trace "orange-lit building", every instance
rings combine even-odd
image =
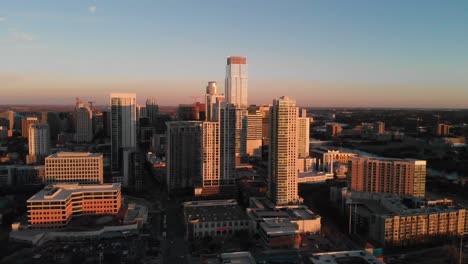
[[[350,157],[348,161],[348,172],[347,176],[351,190],[362,192],[375,192],[390,193],[402,195],[412,195],[421,197],[425,197],[426,169],[426,161],[422,160],[400,159],[364,157]]]
[[[27,118],[22,120],[22,126],[21,124],[22,133],[22,137],[27,138],[28,138],[29,134],[29,129],[30,125],[35,123],[39,123],[39,121],[37,117],[27,117]]]
[[[101,214],[116,215],[119,211],[121,207],[121,186],[118,182],[111,184],[90,185],[70,184],[63,184],[49,185],[37,193],[27,200],[28,220],[28,225],[33,228],[57,228],[66,226],[73,216],[77,216],[89,214]]]
[[[451,126],[443,123],[439,123],[437,126],[436,134],[439,136],[445,136],[449,135]]]
[[[326,123],[326,131],[328,136],[335,137],[341,134],[342,130],[343,130],[341,126],[337,124],[332,123],[328,123],[327,125]]]

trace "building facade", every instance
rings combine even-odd
[[[206,86],[205,103],[205,109],[206,121],[219,121],[220,109],[218,105],[222,102],[224,101],[224,95],[219,93],[218,94],[218,90],[217,83],[214,81],[209,81],[207,87]]]
[[[425,197],[426,169],[426,161],[422,160],[400,159],[381,158],[361,157],[350,157],[348,161],[348,172],[347,176],[351,190],[363,192],[377,192],[390,193],[402,195],[412,195],[421,197]]]
[[[69,183],[90,184],[101,184],[104,182],[103,175],[103,154],[98,153],[76,152],[61,152],[48,156],[45,160],[45,168],[46,172],[45,177],[45,184]]]
[[[120,184],[117,183],[113,184],[86,185],[72,184],[65,184],[49,185],[37,193],[27,200],[28,220],[29,226],[33,228],[57,228],[64,227],[69,223],[73,216],[78,216],[88,214],[101,214],[116,215],[119,211],[121,207],[121,191]]]
[[[31,124],[35,123],[39,123],[39,119],[36,117],[27,117],[26,119],[22,119],[21,128],[22,133],[22,137],[27,138],[28,138],[29,134],[29,129]]]
[[[123,148],[136,148],[136,94],[130,93],[111,93],[110,97],[111,113],[111,165],[112,171],[119,171],[121,168],[123,153]]]
[[[284,96],[274,101],[270,113],[270,132],[269,159],[269,196],[275,204],[280,205],[298,202],[297,170],[296,166],[298,146],[297,134],[298,108],[293,100],[286,96]]]
[[[227,58],[226,75],[225,86],[226,100],[227,104],[231,104],[238,107],[248,107],[248,102],[247,98],[248,94],[248,69],[247,58],[242,56],[232,56]]]
[[[29,149],[29,153],[27,157],[27,164],[40,163],[44,161],[45,157],[50,154],[50,135],[49,124],[35,123],[31,125],[29,131],[28,143]]]
[[[298,157],[301,158],[305,158],[309,156],[310,130],[310,119],[305,116],[302,116],[298,118]]]
[[[78,143],[88,143],[92,141],[94,136],[93,131],[93,113],[90,107],[84,104],[80,101],[78,101],[75,108],[75,141]]]

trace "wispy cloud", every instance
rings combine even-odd
[[[4,17],[0,17],[0,23],[5,22],[8,20]]]
[[[93,14],[96,12],[97,8],[96,6],[89,6],[88,9],[89,12]]]
[[[38,38],[36,35],[30,33],[22,32],[19,31],[15,29],[9,29],[10,33],[13,39],[17,41],[22,41],[29,42],[34,40]]]

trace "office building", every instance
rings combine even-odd
[[[201,120],[200,118],[200,114],[199,110],[198,103],[193,103],[195,104],[180,104],[177,110],[177,119],[181,121],[197,121]]]
[[[8,137],[12,137],[13,136],[13,132],[15,129],[15,121],[16,113],[12,111],[8,110],[9,111],[1,112],[0,114],[0,118],[4,118],[4,119],[8,120]]]
[[[282,205],[290,203],[296,203],[298,199],[297,172],[296,163],[298,155],[297,138],[298,107],[296,105],[295,101],[286,96],[284,96],[274,101],[270,113],[270,134],[269,157],[269,195],[273,202],[278,205]]]
[[[22,119],[21,129],[22,133],[22,137],[27,138],[28,138],[29,134],[29,129],[31,124],[35,123],[39,123],[39,119],[36,117],[27,117],[26,119]]]
[[[27,164],[40,163],[44,162],[44,158],[50,154],[50,133],[48,124],[34,123],[30,125],[28,141],[29,151],[27,158]]]
[[[156,117],[159,111],[159,107],[157,102],[155,98],[151,97],[146,100],[146,117],[148,117],[150,121],[151,125],[153,125],[154,126],[156,122]]]
[[[75,111],[75,141],[78,143],[88,143],[92,141],[94,136],[93,129],[93,113],[90,107],[84,104],[78,99],[77,100]]]
[[[306,113],[304,108],[301,115],[302,116],[298,118],[298,155],[299,158],[305,158],[309,156],[309,152],[310,132],[310,119],[306,117]]]
[[[218,90],[217,83],[214,81],[209,81],[207,87],[206,86],[205,103],[205,109],[206,121],[219,121],[219,115],[220,107],[219,106],[221,102],[224,102],[224,95],[219,93],[218,94]]]
[[[74,216],[87,215],[91,214],[96,215],[100,214],[115,215],[118,213],[121,207],[121,188],[119,183],[113,184],[86,185],[72,184],[63,184],[49,185],[37,193],[27,200],[28,219],[28,223],[31,228],[56,228],[65,227]]]
[[[237,107],[247,107],[248,105],[247,95],[248,91],[248,71],[247,58],[240,56],[232,56],[227,58],[227,60],[225,86],[226,100],[227,104],[231,104]]]
[[[131,93],[111,93],[110,97],[111,111],[111,165],[112,171],[118,171],[121,169],[123,148],[136,148],[136,95]]]
[[[46,157],[45,162],[45,167],[46,171],[45,178],[45,184],[68,183],[93,184],[101,184],[104,182],[103,177],[103,154],[99,153],[77,152],[59,152]]]
[[[200,239],[204,237],[229,237],[241,231],[249,232],[249,221],[244,211],[239,206],[236,200],[207,200],[205,201],[198,201],[184,202],[183,207],[184,219],[186,227],[186,239],[191,240]]]
[[[38,185],[42,184],[45,174],[45,166],[13,165],[0,165],[0,187],[21,187],[34,185]]]
[[[202,151],[202,134],[203,126],[202,122],[196,121],[172,121],[166,123],[167,127],[167,132],[166,136],[167,140],[166,157],[167,161],[166,166],[167,171],[166,180],[168,191],[180,189],[190,188],[200,184],[202,172],[202,162],[203,158]]]
[[[426,170],[426,161],[422,160],[402,159],[381,158],[367,157],[350,157],[348,160],[348,179],[351,190],[363,192],[377,192],[390,193],[402,195],[412,195],[421,197],[425,196]]]
[[[122,187],[128,188],[132,188],[134,191],[138,191],[142,190],[143,185],[142,178],[142,165],[141,154],[137,148],[123,148],[123,166],[122,170],[123,176],[121,183],[122,183]]]
[[[345,208],[346,215],[350,215],[349,231],[352,233],[364,234],[368,239],[382,245],[394,245],[398,246],[422,243],[443,238],[456,237],[468,232],[468,221],[466,209],[458,207],[452,201],[447,199],[437,200],[430,200],[425,198],[412,196],[403,196],[392,194],[360,192],[345,192],[343,204]]]

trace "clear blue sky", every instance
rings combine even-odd
[[[221,81],[224,77],[225,58],[230,55],[248,55],[250,86],[250,103],[271,102],[274,96],[291,93],[302,104],[321,105],[375,106],[375,97],[383,103],[386,95],[395,106],[411,106],[412,102],[417,106],[468,107],[468,1],[459,0],[447,1],[383,1],[378,0],[360,1],[277,1],[273,0],[227,1],[127,1],[113,0],[45,1],[0,1],[0,90],[5,96],[0,96],[0,103],[28,103],[35,100],[30,93],[41,90],[48,95],[39,98],[45,102],[54,102],[59,98],[89,97],[105,101],[113,85],[120,82],[130,86],[120,88],[131,92],[135,88],[141,100],[148,96],[160,97],[161,104],[176,104],[180,98],[161,91],[161,81],[185,81],[181,91],[188,94],[203,93],[204,82],[212,79]],[[83,82],[83,89],[54,98],[54,91],[69,88],[74,90],[78,82]],[[300,89],[280,88],[293,82],[300,82]],[[261,97],[270,90],[274,90],[268,98]],[[408,92],[412,96],[409,100],[402,93]],[[282,85],[265,85],[265,82],[278,84]],[[363,98],[367,94],[374,100]],[[19,97],[18,90],[25,92]],[[341,93],[348,93],[345,99]]]

